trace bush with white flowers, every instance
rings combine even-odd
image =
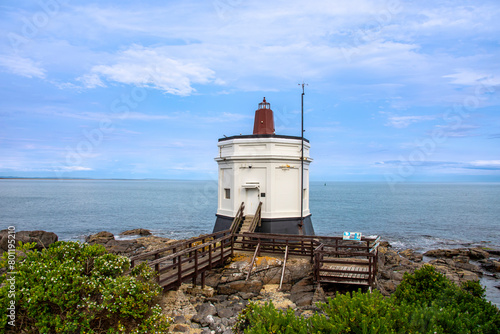
[[[92,245],[76,242],[57,242],[42,251],[29,250],[33,245],[28,244],[18,247],[15,268],[9,275],[5,274],[0,277],[0,332],[27,333],[147,333],[166,332],[172,320],[162,314],[158,302],[162,290],[155,281],[155,273],[147,266],[143,264],[135,268],[128,275],[124,274],[130,267],[129,258],[108,253],[102,245]],[[7,306],[12,298],[11,288],[6,280],[11,277],[15,277],[15,327],[9,322]],[[0,265],[7,266],[7,259],[5,255]]]

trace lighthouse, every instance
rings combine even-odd
[[[243,208],[243,214],[247,219],[259,213],[260,220],[255,232],[309,235],[314,235],[309,206],[309,166],[312,160],[309,155],[310,147],[309,141],[300,137],[275,134],[273,112],[265,97],[255,112],[253,134],[227,137],[218,139],[219,154],[215,159],[218,164],[218,205],[214,232],[229,229],[238,212]],[[302,146],[304,151],[302,156]]]

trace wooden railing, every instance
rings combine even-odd
[[[230,228],[230,232],[233,234],[237,233],[239,228],[241,225],[244,219],[244,209],[245,207],[244,202],[242,202],[232,223]]]
[[[261,225],[261,214],[262,202],[260,202],[256,210],[256,212],[250,226],[249,231],[254,232],[258,224],[259,228]]]
[[[132,269],[139,262],[145,262],[157,272],[157,282],[165,289],[178,288],[183,282],[192,279],[194,285],[201,276],[201,286],[205,284],[205,272],[217,266],[223,265],[227,259],[233,256],[235,250],[248,251],[254,252],[254,259],[262,253],[280,254],[286,257],[290,255],[308,257],[314,265],[314,278],[319,283],[329,282],[353,284],[372,285],[377,271],[377,256],[378,238],[363,238],[361,242],[345,241],[338,237],[328,237],[259,233],[233,233],[232,228],[227,230],[173,243],[163,248],[135,256],[130,258]]]
[[[315,280],[320,283],[328,282],[335,283],[339,283],[354,284],[372,286],[374,282],[377,272],[377,262],[379,238],[363,238],[360,242],[343,240],[339,237],[327,237],[314,251],[314,270]]]
[[[215,267],[223,264],[228,258],[233,256],[233,235],[229,230],[224,231],[202,236],[173,244],[168,247],[139,255],[131,258],[131,268],[135,266],[137,261],[153,257],[153,260],[146,263],[157,272],[157,282],[166,290],[179,286],[184,282],[192,278],[194,285],[201,275],[201,284],[204,285],[205,276],[205,272]],[[161,254],[166,252],[170,252],[166,256]]]
[[[311,236],[290,235],[280,234],[257,233],[243,233],[238,235],[238,237],[234,242],[234,250],[253,251],[258,244],[260,244],[258,256],[261,253],[284,254],[287,246],[290,246],[288,254],[299,256],[306,256],[310,258],[312,263],[314,259],[314,249],[319,243],[316,236]]]

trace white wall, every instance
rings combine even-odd
[[[272,138],[235,138],[219,142],[220,154],[215,160],[219,163],[219,196],[218,214],[226,216],[235,217],[241,202],[249,202],[246,209],[246,214],[251,213],[252,200],[246,197],[257,193],[253,190],[248,190],[258,186],[258,200],[263,201],[262,218],[273,218],[300,217],[300,158],[301,142],[300,138],[296,139],[270,137]],[[312,160],[309,156],[310,143],[304,142],[304,186],[305,192],[303,212],[305,216],[309,214],[309,164]],[[231,198],[225,200],[225,190],[230,186]],[[260,195],[264,193],[265,197]]]

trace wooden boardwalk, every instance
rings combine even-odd
[[[184,282],[191,280],[195,284],[201,277],[201,286],[205,284],[205,273],[215,267],[223,265],[227,259],[231,258],[236,250],[254,252],[254,259],[262,253],[283,255],[285,259],[282,270],[285,271],[286,259],[290,256],[308,257],[314,266],[314,278],[317,283],[336,283],[372,286],[377,270],[377,258],[378,238],[364,238],[359,242],[345,241],[338,237],[309,236],[255,233],[237,233],[232,229],[176,242],[164,248],[132,257],[131,262],[132,269],[138,263],[146,261],[158,274],[157,279],[159,284],[166,290],[177,288]]]
[[[167,290],[179,287],[184,281],[192,280],[195,285],[198,278],[201,278],[202,285],[204,285],[205,272],[215,267],[223,265],[227,259],[233,256],[233,241],[234,237],[228,230],[221,232],[202,236],[174,243],[167,247],[146,253],[131,257],[131,267],[133,268],[137,263],[147,261],[147,264],[151,267],[158,273],[157,280],[160,286]]]

